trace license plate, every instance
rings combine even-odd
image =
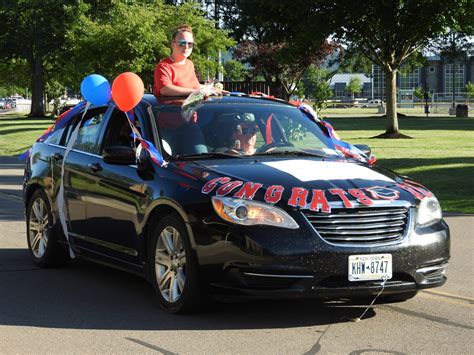
[[[348,277],[349,281],[362,281],[373,280],[392,279],[392,254],[372,254],[370,255],[353,255],[349,256],[348,265]]]

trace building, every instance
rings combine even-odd
[[[331,79],[329,83],[330,86],[333,91],[333,95],[332,99],[337,100],[344,100],[352,97],[350,93],[347,92],[346,87],[349,83],[352,77],[358,77],[363,85],[362,89],[360,93],[355,95],[355,97],[359,97],[370,98],[371,93],[371,89],[372,83],[371,78],[362,73],[343,73],[341,74],[335,74]]]
[[[466,59],[455,62],[453,71],[453,64],[447,61],[446,59],[439,56],[431,56],[427,57],[427,65],[408,73],[399,73],[397,76],[397,86],[400,93],[401,89],[405,92],[418,88],[422,88],[434,95],[436,100],[451,100],[454,85],[457,99],[464,99],[465,86],[469,82],[474,82],[474,53],[471,53]],[[386,99],[385,76],[379,65],[372,65],[373,87],[373,98],[382,99]]]

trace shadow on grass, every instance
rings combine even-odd
[[[407,130],[463,130],[461,131],[469,130],[474,131],[474,119],[470,118],[444,118],[433,117],[429,118],[408,116],[409,117],[402,117],[398,119],[400,131]],[[347,131],[376,130],[385,131],[387,119],[379,117],[342,117],[333,118],[329,117],[325,119],[332,124],[336,131]]]
[[[42,131],[46,130],[48,128],[48,124],[43,127],[34,128],[28,127],[12,129],[1,130],[0,132],[2,135],[15,134],[15,133],[28,132],[38,131],[39,132],[38,136],[40,135]]]
[[[45,127],[50,125],[53,124],[53,121],[49,122],[33,121],[25,121],[21,123],[15,122],[0,122],[0,128],[23,127]]]
[[[55,118],[49,116],[41,117],[32,117],[17,115],[15,115],[11,114],[13,115],[8,115],[0,116],[0,123],[2,123],[4,121],[18,121],[22,122],[27,121],[49,120],[54,121]]]

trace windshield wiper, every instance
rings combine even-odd
[[[212,158],[242,158],[243,156],[231,154],[223,152],[207,152],[209,153],[188,154],[183,154],[174,156],[175,159],[193,159]]]
[[[327,154],[322,154],[314,153],[303,151],[280,151],[276,150],[278,151],[273,151],[258,153],[257,153],[252,156],[266,156],[281,155],[302,156],[326,157],[330,156]]]

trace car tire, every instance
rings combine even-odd
[[[49,267],[63,265],[68,259],[67,252],[59,245],[57,228],[53,223],[53,218],[49,201],[44,191],[38,188],[32,195],[29,201],[26,214],[27,228],[27,239],[28,247],[34,263],[41,267]]]
[[[156,292],[160,307],[167,312],[172,313],[190,313],[198,311],[205,298],[199,280],[199,274],[197,258],[191,246],[190,239],[184,223],[178,214],[171,214],[159,219],[151,230],[151,235],[148,255],[150,269],[151,281]]]

